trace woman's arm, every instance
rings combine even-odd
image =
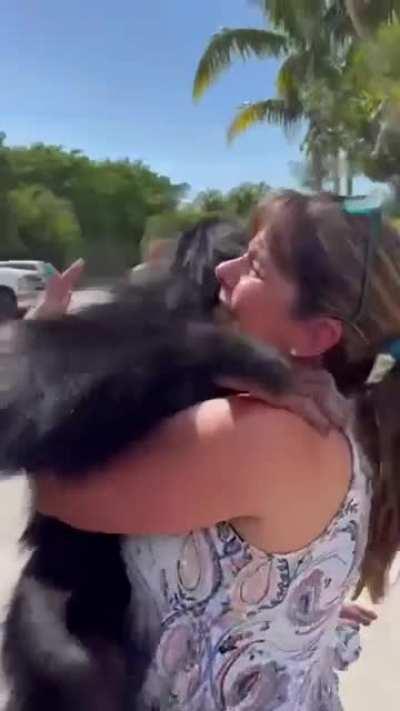
[[[93,531],[126,534],[177,534],[239,517],[257,517],[263,514],[269,471],[277,471],[299,462],[299,456],[305,445],[302,433],[310,428],[290,413],[270,409],[266,406],[249,398],[236,397],[209,401],[182,412],[168,420],[145,441],[113,460],[112,464],[99,471],[89,473],[85,481],[78,484],[65,484],[50,477],[38,483],[37,506],[42,513],[54,516],[78,528]]]

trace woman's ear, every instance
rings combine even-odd
[[[337,319],[329,317],[319,317],[308,320],[300,335],[298,344],[296,346],[296,353],[299,357],[308,358],[317,357],[322,355],[338,344],[342,337],[343,332],[342,323]]]

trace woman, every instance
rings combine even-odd
[[[361,434],[373,465],[374,482],[371,523],[368,527],[371,492],[369,470],[353,432],[332,431],[324,438],[295,415],[242,396],[210,401],[179,414],[161,426],[144,444],[118,458],[98,476],[82,484],[63,486],[50,478],[38,493],[39,509],[85,530],[136,534],[126,548],[127,567],[135,583],[139,577],[153,606],[149,627],[158,630],[157,612],[161,625],[152,667],[143,692],[142,708],[213,709],[339,709],[335,668],[339,666],[336,630],[344,597],[359,579],[363,559],[363,581],[377,598],[384,590],[385,575],[399,543],[398,514],[400,503],[394,457],[398,440],[392,406],[399,390],[395,368],[377,385],[364,386],[377,354],[388,339],[393,339],[400,329],[397,301],[400,296],[399,237],[386,228],[381,231],[374,260],[365,258],[372,235],[368,219],[347,215],[334,199],[285,193],[260,206],[255,217],[250,244],[245,256],[218,266],[222,302],[229,308],[238,327],[255,338],[275,345],[296,360],[325,365],[337,377],[338,383],[358,396]]]

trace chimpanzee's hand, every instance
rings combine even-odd
[[[344,429],[348,423],[351,415],[351,403],[339,393],[333,376],[327,371],[322,369],[302,366],[295,366],[294,375],[294,389],[293,394],[289,395],[276,404],[301,416],[323,433],[328,433],[332,426],[338,429]]]
[[[327,434],[333,426],[342,430],[348,422],[351,412],[351,404],[338,391],[333,377],[326,371],[321,369],[303,366],[295,366],[293,373],[293,379],[292,388],[289,392],[279,396],[274,396],[256,385],[238,381],[230,382],[224,381],[224,385],[241,392],[247,392],[252,396],[265,402],[272,407],[288,410],[301,417],[323,434]]]

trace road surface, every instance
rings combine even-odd
[[[400,585],[393,584],[391,591],[384,604],[378,608],[379,620],[372,628],[363,634],[363,651],[360,661],[341,677],[342,693],[345,711],[400,711],[400,676],[399,669],[400,647]],[[25,481],[21,476],[14,479],[0,482],[0,620],[4,618],[8,599],[23,560],[18,550],[17,541],[27,515],[29,499]],[[76,295],[74,299],[74,307],[105,298],[105,294],[100,290],[87,290]],[[5,698],[5,689],[0,686],[0,711],[4,708]],[[398,573],[395,568],[393,575],[393,583]],[[395,564],[400,570],[400,558]]]
[[[98,288],[92,288],[88,289],[77,290],[72,297],[70,309],[72,310],[76,310],[92,303],[98,303],[107,300],[109,297],[109,293],[107,290]]]

